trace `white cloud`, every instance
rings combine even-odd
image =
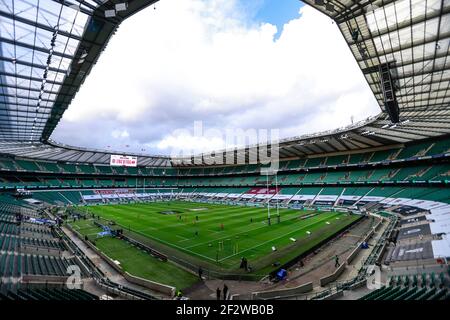
[[[336,128],[350,123],[351,114],[356,121],[379,112],[378,106],[336,25],[324,15],[305,5],[299,18],[286,23],[278,40],[273,40],[277,30],[272,24],[249,24],[245,11],[241,11],[237,2],[228,0],[172,0],[158,2],[156,11],[149,7],[124,22],[112,39],[53,135],[55,140],[73,144],[85,142],[94,147],[112,146],[126,143],[138,151],[145,146],[155,153],[167,153],[168,148],[190,143],[216,148],[218,141],[194,141],[185,134],[183,139],[173,134],[176,129],[192,129],[194,120],[202,120],[205,126],[220,128],[279,128],[282,137]]]
[[[111,136],[115,139],[124,138],[128,138],[130,136],[127,130],[114,130],[111,132]]]

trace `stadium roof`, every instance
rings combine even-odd
[[[279,141],[279,153],[281,158],[285,158],[332,152],[341,152],[402,143],[449,134],[450,126],[450,1],[446,0],[360,0],[303,0],[334,20],[340,29],[377,100],[382,111],[378,116],[344,128],[286,139]],[[87,154],[110,154],[110,151],[95,151],[49,143],[49,137],[120,22],[157,0],[129,0],[126,7],[120,6],[124,1],[102,0],[79,1],[41,0],[37,6],[33,0],[1,0],[0,5],[0,141],[0,153],[13,154],[41,158],[61,157],[62,162],[65,158],[93,160]],[[147,156],[147,165],[167,165],[167,157]],[[28,152],[30,146],[38,150],[46,152]],[[161,159],[160,164],[152,162],[157,158]],[[54,46],[51,37],[55,37]],[[98,156],[99,160],[107,158]]]
[[[307,3],[324,13],[336,22],[351,50],[378,102],[382,110],[386,112],[386,99],[383,93],[384,89],[381,80],[380,67],[388,67],[390,71],[396,99],[400,110],[400,119],[427,123],[442,122],[449,126],[450,110],[450,61],[449,57],[450,35],[450,1],[446,0],[374,0],[303,0]]]
[[[1,0],[0,5],[0,139],[20,141],[47,141],[60,119],[121,21],[158,0],[132,0],[122,1],[100,0]]]
[[[448,130],[448,128],[429,128],[423,131],[419,128],[414,129],[408,127],[409,123],[401,123],[384,128],[382,125],[384,120],[380,120],[381,115],[354,124],[350,126],[322,132],[281,140],[277,142],[279,158],[285,159],[311,156],[328,153],[347,153],[352,151],[359,152],[376,148],[396,147],[404,143],[442,135],[444,129]],[[257,155],[260,151],[257,145],[249,146],[244,148],[229,150],[221,150],[206,154],[201,154],[185,158],[143,154],[126,152],[126,153],[107,150],[100,150],[89,148],[83,148],[65,145],[51,141],[44,143],[37,141],[0,141],[0,155],[13,156],[35,159],[66,162],[80,162],[104,164],[109,164],[111,154],[125,154],[137,157],[138,166],[161,166],[165,167],[172,166],[195,165],[213,164],[213,162],[220,164],[220,159],[228,159],[230,152],[234,153],[234,163],[240,163],[243,157],[248,164],[251,159],[257,159]],[[369,128],[382,131],[376,134],[374,130],[369,132]],[[224,160],[223,164],[231,164]],[[268,149],[275,146],[274,142]]]
[[[16,156],[26,158],[59,162],[87,163],[104,164],[110,164],[110,158],[112,154],[122,154],[105,150],[88,149],[64,145],[53,142],[42,143],[38,141],[33,142],[29,141],[18,142],[14,141],[0,141],[0,154],[12,156]],[[139,154],[127,153],[130,156],[136,156],[139,166],[150,166],[154,167],[167,166],[171,165],[169,157],[159,156],[152,156]]]

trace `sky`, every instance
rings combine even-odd
[[[381,111],[338,28],[330,19],[314,9],[296,0],[161,0],[156,6],[147,8],[122,23],[88,77],[52,135],[53,140],[71,145],[158,155],[169,155],[179,148],[194,153],[222,149],[230,145],[239,145],[238,140],[228,141],[225,132],[244,130],[269,131],[272,138],[284,138],[333,129],[351,124],[351,118],[357,122]]]

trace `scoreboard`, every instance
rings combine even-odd
[[[137,165],[137,157],[132,156],[112,155],[111,156],[110,161],[110,165],[113,166],[117,166],[136,167]]]

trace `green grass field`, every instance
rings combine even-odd
[[[357,216],[334,212],[315,212],[316,216],[300,219],[313,212],[285,209],[280,209],[281,222],[277,223],[274,209],[272,209],[272,225],[267,225],[267,209],[263,208],[221,205],[174,201],[139,204],[130,204],[93,206],[85,209],[89,212],[114,222],[126,230],[132,230],[136,235],[164,245],[193,258],[221,268],[221,270],[238,271],[240,261],[243,256],[247,258],[251,266],[262,272],[267,272],[272,270],[271,264],[275,261],[282,263],[304,252],[326,238],[347,226],[358,218]],[[272,247],[276,247],[276,251],[272,251]]]
[[[183,289],[188,287],[197,282],[198,278],[194,275],[169,262],[164,262],[133,246],[127,242],[116,238],[109,237],[97,238],[95,237],[102,229],[94,225],[92,219],[87,220],[79,220],[70,223],[73,228],[83,235],[87,235],[92,240],[94,239],[96,247],[112,259],[119,261],[123,270],[133,275],[146,279],[173,286],[179,289]]]

